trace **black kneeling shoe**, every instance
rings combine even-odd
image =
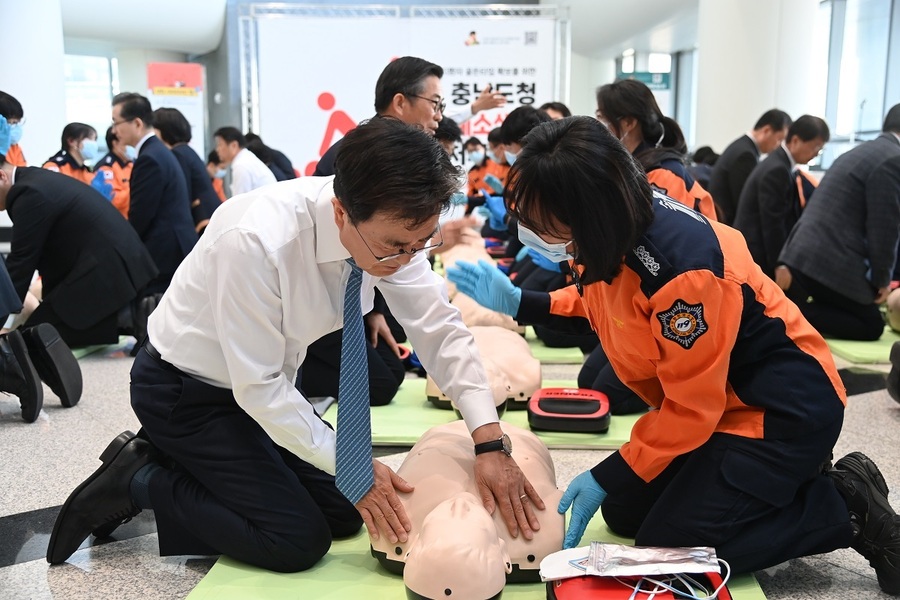
[[[61,338],[57,330],[50,323],[43,323],[23,330],[22,335],[27,345],[31,359],[41,380],[45,382],[58,397],[64,407],[71,407],[77,404],[81,397],[83,385],[81,370],[77,360],[67,345]]]
[[[881,473],[873,461],[860,452],[853,452],[838,461],[828,474],[834,481],[836,487],[847,503],[854,534],[851,546],[868,560],[875,570],[880,587],[887,594],[900,595],[900,518],[888,502],[888,487]]]
[[[14,330],[4,335],[0,335],[0,391],[11,393],[18,397],[20,402],[22,418],[28,423],[35,422],[41,410],[43,402],[43,389],[41,385],[39,376],[30,358],[26,343],[18,330]]]
[[[72,555],[93,530],[115,523],[121,524],[141,512],[130,496],[130,484],[135,472],[155,459],[157,452],[151,444],[130,431],[126,431],[113,440],[100,456],[103,465],[72,492],[63,506],[56,520],[47,551],[47,561],[52,564],[62,563]]]

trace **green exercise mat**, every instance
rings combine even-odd
[[[289,574],[271,572],[244,564],[223,556],[188,596],[188,600],[299,600],[303,599],[332,600],[364,599],[369,600],[406,600],[402,577],[387,572],[369,552],[368,536],[363,532],[352,538],[334,542],[328,554],[313,568],[305,572]],[[765,600],[765,596],[752,574],[730,580],[728,586],[734,600]],[[503,600],[543,600],[546,596],[545,583],[511,584],[504,587]],[[585,533],[594,540],[620,543],[631,543],[610,533],[598,511]]]
[[[391,404],[371,408],[373,446],[412,446],[429,428],[456,420],[456,412],[437,408],[426,399],[425,390],[426,380],[406,378]],[[612,417],[609,431],[605,434],[535,432],[551,449],[617,449],[629,438],[631,429],[639,415]],[[503,421],[528,429],[527,410],[506,411]],[[548,381],[543,382],[545,387],[572,387],[576,384],[571,381]],[[333,424],[337,422],[336,413],[339,403],[326,410],[324,418]]]
[[[833,354],[851,362],[863,364],[880,363],[889,363],[890,349],[895,342],[900,341],[900,335],[886,325],[884,332],[879,340],[865,342],[865,341],[841,340],[825,338]]]
[[[526,327],[526,339],[534,357],[544,364],[583,364],[585,357],[579,348],[552,348],[545,345],[542,341],[538,339],[532,326]]]
[[[130,351],[131,345],[133,338],[126,336],[120,336],[119,341],[115,344],[106,344],[86,346],[84,347],[72,348],[73,355],[78,359],[91,355],[98,354],[108,355],[120,352],[126,352]]]

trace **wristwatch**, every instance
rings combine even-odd
[[[511,457],[512,449],[511,441],[508,435],[504,434],[498,439],[474,445],[475,455],[479,455],[487,452],[500,451]]]

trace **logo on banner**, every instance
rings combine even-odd
[[[464,42],[466,46],[470,46],[479,45],[480,43],[477,38],[477,34],[475,31],[471,31],[468,36]]]
[[[305,175],[311,175],[314,173],[319,160],[335,142],[337,137],[338,139],[343,136],[356,127],[356,123],[347,113],[342,110],[334,110],[329,116],[326,127],[319,150],[319,158],[307,163],[304,171]],[[318,97],[317,101],[318,107],[324,111],[330,111],[335,108],[336,102],[334,95],[328,92],[322,92]]]
[[[661,323],[663,337],[679,344],[686,349],[690,349],[694,342],[702,335],[708,331],[708,327],[703,318],[703,307],[702,303],[694,305],[689,304],[678,298],[670,309],[656,315]]]

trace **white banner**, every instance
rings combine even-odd
[[[474,134],[484,138],[513,109],[524,104],[539,104],[556,99],[554,87],[556,56],[555,20],[547,18],[472,19],[440,18],[317,18],[285,16],[258,20],[256,33],[259,95],[256,120],[258,132],[267,145],[285,152],[301,173],[311,174],[322,154],[359,122],[374,115],[374,89],[379,74],[390,61],[403,55],[415,55],[444,67],[442,86],[450,114],[466,107],[488,83],[508,97],[507,107],[481,113],[463,126],[464,138]]]

